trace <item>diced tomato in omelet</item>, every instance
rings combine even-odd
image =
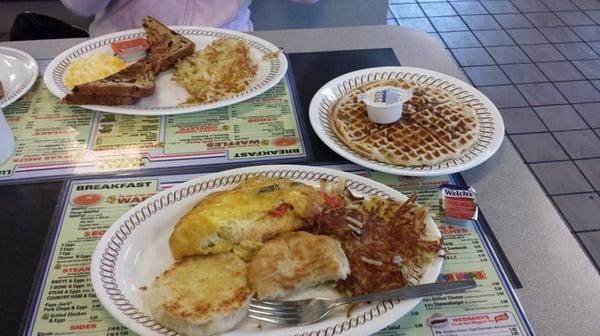
[[[250,260],[256,251],[262,246],[263,242],[279,234],[296,230],[311,224],[320,213],[326,201],[316,188],[300,183],[280,178],[255,177],[247,180],[231,190],[213,193],[203,199],[179,221],[169,239],[170,248],[175,260],[186,256],[214,254],[232,251],[245,260]]]

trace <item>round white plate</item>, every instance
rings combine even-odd
[[[166,115],[202,111],[222,107],[240,102],[261,94],[279,82],[287,72],[287,59],[283,53],[278,53],[277,57],[270,57],[266,60],[262,59],[264,55],[280,51],[278,47],[258,37],[230,30],[206,27],[177,26],[170,28],[183,35],[195,43],[195,50],[199,51],[218,38],[229,37],[243,40],[250,46],[250,55],[258,66],[256,78],[246,90],[230,98],[210,103],[180,106],[188,97],[187,91],[172,80],[172,69],[156,76],[156,90],[153,96],[142,98],[137,104],[116,106],[88,105],[82,106],[88,109],[105,112],[136,115]],[[69,49],[58,56],[49,64],[44,73],[44,82],[51,92],[61,99],[70,91],[63,82],[69,64],[76,58],[100,53],[113,54],[111,47],[112,42],[146,37],[145,31],[141,29],[134,29],[101,36],[84,42]]]
[[[98,298],[108,312],[126,327],[141,335],[171,335],[172,331],[163,327],[152,318],[145,301],[146,292],[141,287],[150,285],[154,278],[171,265],[174,261],[169,250],[168,239],[178,219],[188,211],[201,199],[211,193],[232,188],[247,177],[257,174],[269,176],[283,177],[318,186],[320,180],[335,181],[342,176],[347,186],[357,195],[379,195],[405,200],[406,196],[391,188],[364,177],[336,170],[317,167],[289,165],[271,165],[236,169],[199,177],[159,193],[133,208],[115,222],[106,232],[97,246],[91,262],[91,276],[94,289]],[[373,333],[398,320],[418,304],[420,299],[389,302],[359,306],[348,319],[343,310],[321,322],[301,327],[276,327],[263,322],[260,329],[258,321],[247,318],[225,335],[318,335],[338,335],[364,335]],[[434,283],[441,270],[442,260],[438,257],[434,262],[423,266],[423,273],[420,283]],[[440,233],[430,216],[427,223],[427,235],[432,238],[440,238]],[[303,293],[312,297],[313,293]]]
[[[0,98],[0,108],[4,108],[24,95],[33,85],[38,75],[38,65],[34,58],[22,51],[7,47],[0,47],[0,81],[2,85],[4,93],[4,97]]]
[[[375,170],[403,176],[430,176],[451,174],[469,169],[482,163],[492,156],[501,145],[504,135],[504,125],[501,115],[493,103],[479,91],[463,81],[447,75],[433,71],[419,68],[397,66],[395,67],[378,67],[359,70],[343,75],[332,80],[319,89],[311,101],[309,112],[311,124],[316,133],[325,144],[341,156],[357,164]],[[471,106],[476,112],[479,122],[480,129],[476,143],[458,158],[444,161],[435,165],[427,166],[404,166],[389,164],[366,158],[355,152],[343,143],[335,134],[331,128],[329,120],[330,110],[339,98],[355,88],[376,80],[395,78],[416,81],[427,86],[437,86],[447,89],[461,101]]]

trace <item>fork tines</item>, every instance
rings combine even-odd
[[[279,301],[261,300],[251,299],[248,312],[248,316],[254,319],[276,324],[287,325],[297,325],[301,323],[301,314],[302,312],[299,305],[290,301]]]

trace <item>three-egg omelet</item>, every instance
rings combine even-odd
[[[235,189],[213,193],[204,198],[177,223],[169,239],[170,249],[175,259],[180,259],[185,256],[215,254],[232,251],[246,261],[250,260],[256,251],[262,247],[263,242],[280,234],[304,227],[319,215],[325,201],[317,189],[304,184],[281,178],[254,177],[240,183]]]

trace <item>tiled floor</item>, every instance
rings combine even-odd
[[[430,33],[442,41],[449,50],[473,85],[486,94],[499,108],[504,118],[507,134],[565,220],[570,229],[600,270],[600,0],[389,0],[388,24],[407,26]]]

